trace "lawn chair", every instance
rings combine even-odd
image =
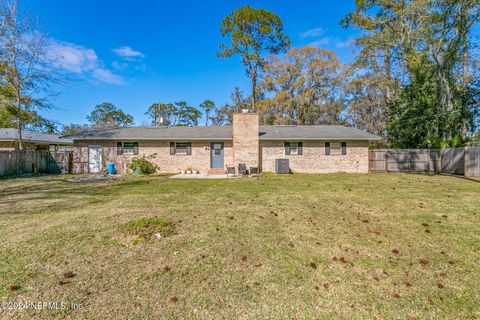
[[[258,176],[259,174],[259,168],[257,167],[250,167],[250,168],[249,172],[250,176]]]
[[[238,172],[239,170],[239,175],[243,176],[246,175],[247,175],[247,171],[246,164],[244,163],[239,163],[239,167]]]
[[[235,167],[233,166],[229,167],[231,166],[226,166],[226,170],[227,174],[228,177],[235,176]]]

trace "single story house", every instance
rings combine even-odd
[[[59,135],[35,132],[22,130],[22,140],[25,150],[48,150],[55,151],[59,149],[71,148],[73,145],[73,140],[69,138],[64,138]],[[12,151],[19,150],[18,135],[18,129],[14,128],[0,128],[0,151]]]
[[[106,171],[108,163],[115,163],[118,172],[125,173],[128,164],[133,158],[141,156],[151,156],[151,161],[158,166],[160,172],[173,173],[189,169],[211,174],[224,174],[226,166],[233,166],[238,170],[239,163],[244,163],[247,168],[256,167],[265,172],[275,172],[275,159],[288,159],[291,172],[312,173],[325,173],[338,172],[365,173],[369,171],[369,141],[378,140],[377,136],[352,127],[324,125],[280,126],[276,125],[259,125],[259,113],[234,113],[232,126],[178,127],[135,127],[88,130],[71,137],[74,142],[73,172],[78,173],[92,173]]]

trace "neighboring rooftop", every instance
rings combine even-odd
[[[189,140],[193,141],[198,140],[232,140],[232,126],[200,126],[194,127],[178,126],[176,127],[137,127],[94,129],[87,130],[74,136],[68,136],[74,140]],[[335,125],[310,125],[288,126],[261,125],[259,132],[259,140],[373,140],[379,140],[380,137],[358,129],[350,127]]]
[[[22,130],[22,140],[26,142],[32,142],[40,144],[52,144],[69,145],[73,144],[73,140],[69,138],[65,138],[60,136],[61,135],[35,132],[30,131]],[[0,141],[18,141],[18,130],[14,128],[0,128]]]

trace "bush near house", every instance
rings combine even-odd
[[[147,175],[156,173],[158,166],[149,161],[149,159],[153,159],[156,155],[156,154],[148,156],[143,156],[138,158],[134,158],[128,165],[127,168],[131,170],[134,173],[140,171],[142,172],[139,172]]]

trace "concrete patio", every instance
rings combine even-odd
[[[218,174],[212,175],[204,174],[198,173],[200,174],[180,174],[174,175],[169,178],[174,179],[223,179],[238,178],[241,176],[235,176],[224,174]]]

